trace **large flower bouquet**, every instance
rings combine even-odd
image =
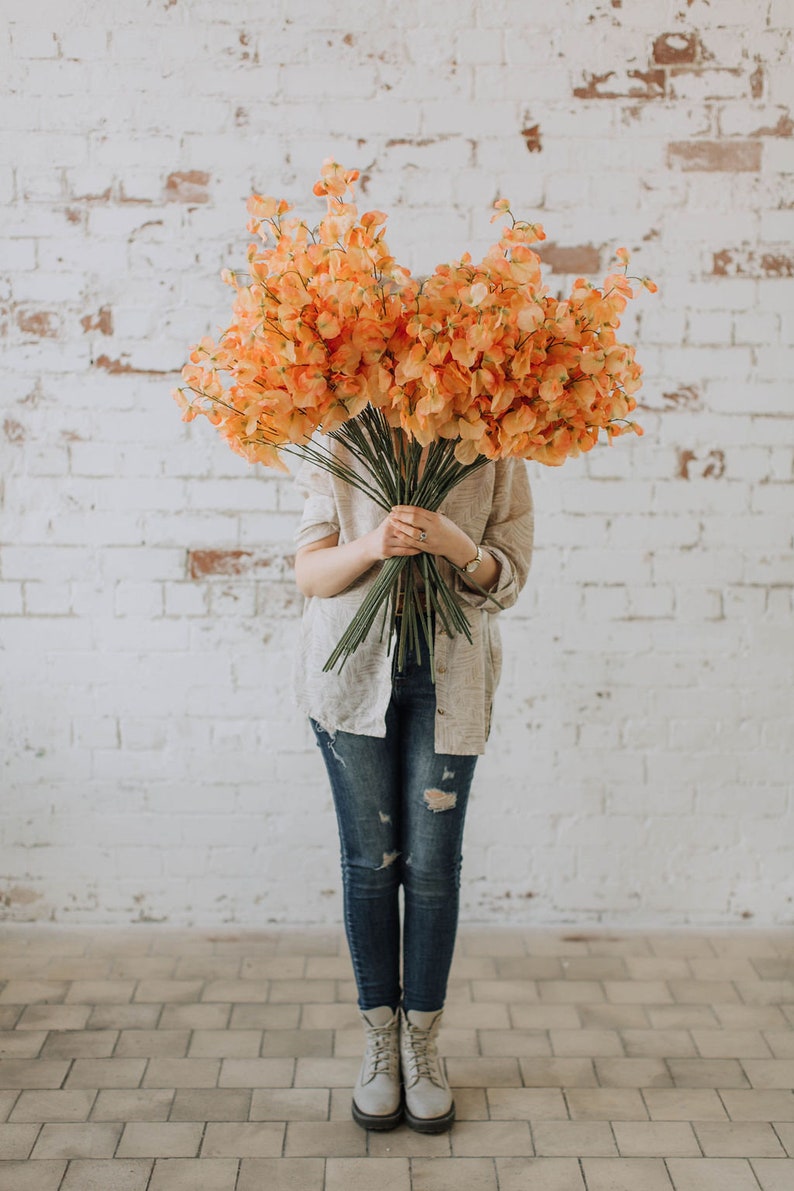
[[[531,245],[546,238],[542,226],[514,219],[507,199],[497,201],[492,221],[505,215],[510,222],[479,264],[466,253],[420,282],[394,260],[385,239],[386,215],[377,210],[360,214],[353,200],[358,173],[327,159],[313,192],[327,199],[327,212],[315,229],[293,215],[287,201],[254,195],[248,201],[249,229],[261,242],[250,244],[245,276],[224,269],[222,277],[234,289],[233,320],[217,341],[204,337],[192,350],[175,395],[186,421],[205,414],[233,449],[250,461],[286,470],[282,455],[296,454],[363,491],[386,511],[401,503],[437,510],[455,484],[488,461],[514,456],[553,466],[594,447],[603,431],[609,439],[642,429],[631,418],[642,371],[632,346],[618,342],[615,334],[635,280],[652,292],[657,288],[649,278],[627,278],[628,251],[616,250],[621,270],[609,274],[600,288],[579,277],[565,301],[552,297],[542,282],[540,260]],[[436,614],[447,632],[471,633],[465,615],[431,554],[388,558],[325,668],[344,663],[382,615],[382,631],[397,632],[400,665],[406,646],[433,651],[432,614]],[[354,462],[329,446],[329,438],[343,442]]]

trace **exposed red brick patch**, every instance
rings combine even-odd
[[[176,201],[188,203],[203,203],[208,201],[209,197],[207,189],[210,179],[209,173],[197,170],[171,173],[166,180],[165,189],[165,195],[166,201]]]
[[[402,146],[422,147],[426,147],[437,143],[440,138],[436,137],[427,137],[425,138],[395,138],[389,139],[386,143],[386,148]]]
[[[750,90],[752,98],[759,99],[763,96],[764,82],[764,75],[763,68],[760,61],[756,60],[757,64],[755,69],[750,76]]]
[[[526,146],[529,152],[538,152],[542,150],[542,144],[540,134],[540,128],[539,124],[535,124],[521,129],[521,134],[525,141]]]
[[[73,223],[78,223],[82,220],[82,215],[80,211],[70,207],[65,209],[65,215],[68,222]]]
[[[217,575],[225,576],[246,574],[256,569],[270,566],[271,559],[252,550],[242,549],[227,550],[219,549],[197,549],[188,551],[188,572],[191,579],[199,579]]]
[[[652,53],[653,59],[657,64],[666,65],[688,63],[693,63],[698,59],[699,42],[696,34],[674,33],[667,33],[661,35],[654,40]]]
[[[695,385],[682,385],[672,391],[667,391],[662,394],[664,400],[675,406],[682,408],[693,407],[699,405],[701,397],[699,388]]]
[[[118,190],[118,203],[125,205],[152,205],[152,199],[139,197],[127,194],[125,186],[121,183]]]
[[[342,39],[344,44],[348,46],[353,46],[355,41],[354,37],[352,33],[348,32]]]
[[[673,142],[668,145],[668,165],[677,166],[685,171],[709,171],[750,172],[759,171],[761,167],[762,146],[758,141],[738,140],[715,141],[701,140]]]
[[[10,443],[17,444],[21,444],[25,439],[25,429],[23,425],[17,421],[9,417],[4,420],[3,427],[3,431],[6,438]]]
[[[81,320],[81,324],[85,333],[96,330],[107,336],[112,335],[113,331],[112,312],[109,306],[102,306],[95,315],[86,315]]]
[[[678,465],[677,476],[687,480],[695,478],[721,478],[725,472],[725,452],[715,449],[703,453],[681,448],[678,452]]]
[[[14,904],[23,905],[30,904],[41,899],[42,894],[32,889],[17,885],[12,885],[0,895],[0,903],[7,908]]]
[[[757,278],[794,277],[794,250],[786,246],[771,248],[761,252],[747,248],[724,249],[714,253],[712,271],[713,276],[735,276]]]
[[[53,312],[44,311],[24,312],[20,310],[17,314],[17,322],[20,330],[27,334],[42,338],[48,337],[55,338],[58,333],[57,318]]]
[[[112,187],[108,186],[105,190],[98,193],[94,193],[70,196],[74,201],[90,203],[101,203],[103,204],[111,202],[112,192]]]
[[[169,375],[169,370],[149,369],[142,369],[134,366],[125,361],[110,358],[107,354],[102,354],[96,358],[93,362],[94,367],[100,368],[112,375],[126,374],[131,373],[142,375]]]
[[[665,71],[660,68],[656,69],[652,68],[647,71],[633,69],[620,76],[613,70],[600,75],[585,72],[586,84],[573,88],[574,97],[586,99],[638,98],[643,99],[664,98],[666,82]],[[607,86],[610,79],[616,80],[611,86]]]
[[[600,267],[600,252],[592,245],[564,246],[551,242],[534,246],[543,262],[549,266],[554,273],[577,274],[583,274],[598,271]]]
[[[767,136],[790,137],[794,134],[794,123],[788,111],[779,116],[777,123],[773,126],[762,126],[748,134],[753,137]]]

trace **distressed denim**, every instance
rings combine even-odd
[[[338,823],[342,865],[345,925],[362,1011],[388,1004],[393,1010],[402,1002],[405,1010],[433,1011],[443,1007],[458,921],[462,837],[468,796],[477,756],[437,754],[434,749],[436,698],[425,651],[420,664],[410,652],[403,672],[394,675],[384,738],[341,732],[330,734],[310,719],[329,774]],[[402,949],[403,979],[401,988],[399,888],[402,883],[404,904]]]

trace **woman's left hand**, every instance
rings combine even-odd
[[[443,556],[457,567],[463,567],[474,559],[477,552],[477,544],[446,515],[416,506],[398,505],[391,509],[390,518],[395,530],[404,540],[405,545],[430,554]]]

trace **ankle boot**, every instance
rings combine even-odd
[[[398,1038],[399,1030],[399,1017],[388,1005],[360,1012],[366,1035],[366,1049],[354,1091],[352,1105],[352,1118],[366,1130],[388,1130],[397,1126],[402,1118],[402,1102]]]
[[[436,1039],[443,1011],[426,1012],[410,1010],[401,1014],[400,1048],[405,1094],[405,1118],[410,1127],[422,1133],[438,1133],[448,1130],[453,1123],[455,1114],[454,1102],[445,1076],[442,1071],[437,1051]]]

